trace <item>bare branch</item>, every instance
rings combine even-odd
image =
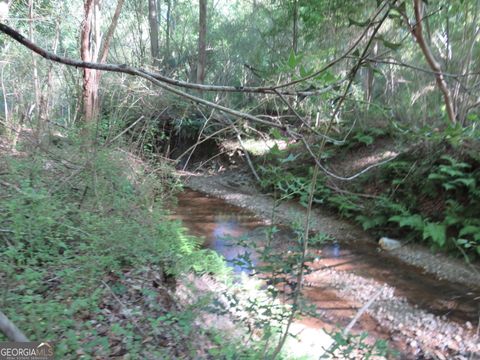
[[[268,126],[286,130],[286,126],[281,124],[272,123],[261,119],[257,117],[243,112],[237,111],[192,95],[166,84],[159,80],[158,74],[154,74],[141,69],[134,68],[126,65],[108,64],[104,64],[82,61],[60,56],[46,50],[33,43],[18,32],[3,23],[0,23],[0,31],[6,34],[23,45],[46,59],[66,65],[75,67],[128,74],[141,77],[148,80],[163,89],[197,103],[202,104],[232,115],[236,117],[248,120]]]

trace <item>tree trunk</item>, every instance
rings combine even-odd
[[[207,0],[199,0],[199,26],[198,49],[198,56],[197,79],[197,83],[203,84],[205,79],[206,57],[206,44],[207,22]]]
[[[171,28],[170,30],[171,18],[171,1],[173,0],[167,0],[167,5],[166,24],[165,45],[165,50],[166,54],[164,59],[167,65],[170,59],[170,36]]]
[[[375,64],[372,62],[368,62],[365,68],[365,85],[364,100],[366,104],[366,109],[369,110],[373,97],[374,75],[374,68]],[[373,40],[373,46],[372,57],[375,58],[378,53],[378,44],[376,40]]]
[[[91,36],[94,10],[94,0],[85,0],[84,5],[84,18],[82,22],[81,35],[81,48],[80,52],[82,61],[91,62],[93,59],[92,53],[93,49]],[[96,70],[84,68],[83,71],[83,91],[82,95],[83,105],[83,114],[85,123],[89,123],[93,121],[94,117],[93,112],[96,94],[94,90],[95,78]]]
[[[45,88],[41,91],[39,112],[39,120],[43,125],[49,117],[50,105],[50,98],[52,93],[53,83],[53,63],[50,63],[46,81]],[[52,52],[56,53],[59,41],[60,33],[60,24],[57,24],[54,42],[52,48]]]
[[[123,6],[124,0],[118,0],[114,15],[102,44],[100,44],[101,35],[100,31],[101,19],[100,6],[101,0],[85,0],[84,5],[84,18],[82,23],[81,36],[81,60],[89,62],[97,62],[104,63],[107,58],[112,38]],[[101,76],[99,71],[91,69],[84,69],[83,76],[83,112],[85,124],[91,123],[96,120],[100,112],[99,88]]]
[[[423,33],[423,21],[424,7],[423,0],[414,0],[414,8],[416,23],[413,29],[413,34],[422,51],[427,62],[430,67],[435,74],[436,82],[443,95],[444,101],[449,119],[452,123],[456,123],[456,114],[451,94],[445,79],[440,65],[434,56],[425,40]]]
[[[298,48],[298,2],[299,1],[295,0],[293,2],[293,29],[292,44],[292,48],[294,53],[297,54]]]
[[[158,66],[159,58],[159,38],[158,27],[157,4],[157,0],[148,0],[149,8],[149,16],[150,38],[150,44],[152,60],[152,64],[155,66]]]
[[[38,113],[39,109],[38,109],[40,101],[40,88],[38,76],[38,68],[35,54],[32,54],[33,76],[34,89],[35,101],[35,112]],[[35,42],[34,36],[34,32],[35,32],[33,23],[34,19],[34,7],[33,0],[29,0],[28,6],[29,14],[28,13],[29,19],[29,37],[30,41]]]

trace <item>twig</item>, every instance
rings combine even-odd
[[[339,176],[332,172],[322,165],[320,161],[311,148],[308,144],[303,135],[300,140],[302,141],[305,147],[312,157],[317,165],[325,174],[338,180],[346,181],[350,181],[356,178],[374,168],[385,164],[393,160],[400,155],[396,155],[386,160],[373,164],[358,172],[350,176],[346,177]]]
[[[112,139],[108,141],[104,144],[104,146],[108,146],[109,145],[126,133],[128,131],[138,124],[139,122],[145,118],[145,117],[146,116],[142,115],[133,123],[117,135]]]
[[[347,326],[342,332],[343,336],[344,336],[348,335],[351,330],[356,323],[360,318],[370,307],[378,297],[379,297],[383,290],[383,288],[380,288],[369,300],[369,301],[360,308],[357,313]]]
[[[249,154],[243,143],[240,133],[236,127],[233,128],[236,130],[237,130],[237,138],[243,150],[249,166],[254,176],[258,182],[259,184],[261,181],[261,180],[257,172],[254,167]]]
[[[116,301],[117,301],[123,310],[127,309],[125,305],[123,303],[118,297],[107,283],[103,280],[101,280],[102,284],[108,289]],[[129,315],[128,317],[130,317],[134,325],[143,336],[145,336],[145,334],[143,330],[142,330],[133,316]],[[127,314],[125,311],[125,315]],[[154,337],[156,338],[155,334]]]

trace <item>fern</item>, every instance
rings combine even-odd
[[[415,230],[422,231],[423,231],[424,227],[424,221],[421,215],[416,214],[414,215],[399,215],[393,216],[389,218],[389,221],[398,223],[400,227],[409,227]]]
[[[446,226],[445,224],[433,223],[427,223],[424,225],[423,234],[423,240],[425,240],[431,238],[433,242],[437,245],[442,248],[445,246],[447,238],[446,233]]]

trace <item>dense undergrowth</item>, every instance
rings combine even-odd
[[[130,358],[177,358],[194,351],[192,336],[194,317],[193,312],[176,304],[173,295],[177,276],[190,272],[224,274],[226,270],[220,257],[213,252],[201,249],[199,240],[187,235],[179,222],[170,220],[165,203],[178,185],[166,166],[149,169],[132,156],[120,150],[100,149],[89,151],[82,147],[70,146],[65,149],[51,147],[46,151],[21,152],[14,155],[3,154],[0,160],[1,167],[0,256],[1,310],[33,341],[54,341],[55,354],[58,359],[99,358],[129,354]]]
[[[357,222],[377,236],[399,237],[406,240],[423,243],[434,248],[457,254],[469,261],[480,258],[480,220],[478,213],[480,206],[480,163],[478,140],[463,134],[454,134],[455,136],[433,136],[429,139],[425,136],[413,146],[409,146],[393,160],[348,181],[337,180],[327,175],[321,176],[317,184],[314,202],[318,204],[324,204],[336,210],[341,215]],[[263,180],[261,185],[266,190],[273,191],[285,198],[297,197],[302,204],[306,204],[311,181],[312,161],[300,144],[293,144],[283,151],[274,147],[264,159],[258,161],[258,170]],[[327,146],[321,158],[329,158],[328,163],[334,165],[336,160],[346,157],[356,157],[357,152],[370,147],[374,147],[379,137],[389,136],[385,132],[377,129],[354,132],[346,144]]]

